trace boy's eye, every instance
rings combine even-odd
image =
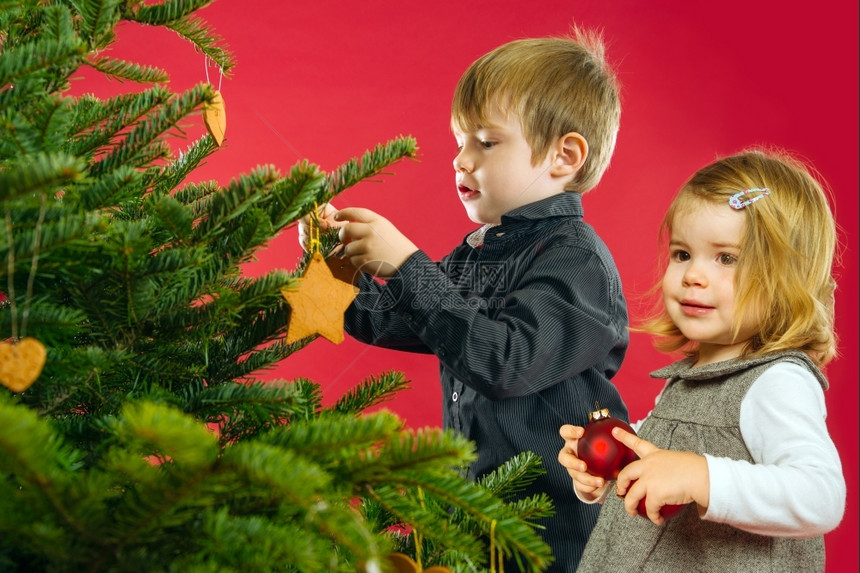
[[[482,140],[481,139],[480,144],[483,148],[488,149],[494,147],[497,143],[493,141]]]

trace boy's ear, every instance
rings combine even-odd
[[[585,161],[588,154],[588,144],[585,138],[580,134],[576,132],[569,132],[557,140],[551,151],[554,156],[550,170],[550,173],[555,176],[564,177],[574,174],[579,171]]]

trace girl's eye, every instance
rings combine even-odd
[[[721,253],[718,258],[719,263],[726,266],[732,266],[736,264],[738,260],[736,256],[726,253]]]
[[[495,146],[497,142],[491,141],[481,140],[480,143],[481,146],[486,149],[489,149]]]
[[[670,253],[671,260],[678,262],[682,262],[686,261],[690,259],[689,253],[683,250],[675,250]]]

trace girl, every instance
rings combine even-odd
[[[662,225],[669,256],[662,282],[664,310],[640,330],[657,335],[657,348],[666,351],[682,350],[687,358],[651,374],[667,381],[652,411],[638,429],[639,437],[615,428],[613,436],[633,449],[640,459],[626,466],[618,476],[615,495],[606,495],[613,485],[587,473],[586,464],[575,455],[584,428],[564,424],[559,432],[566,441],[557,458],[571,476],[577,496],[584,502],[606,501],[577,571],[653,571],[661,573],[701,571],[822,571],[824,566],[823,534],[834,528],[843,516],[846,491],[840,460],[825,426],[824,391],[829,384],[819,369],[836,355],[833,327],[835,280],[830,276],[836,242],[834,221],[822,188],[800,163],[785,154],[749,151],[717,161],[699,171],[685,184],[669,208]],[[662,505],[685,505],[678,515],[666,520],[659,511]],[[647,519],[635,516],[644,497]]]

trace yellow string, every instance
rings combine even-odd
[[[318,207],[317,203],[314,201],[314,208],[312,213],[309,218],[308,227],[309,240],[308,247],[312,254],[321,252],[321,244],[319,232]]]
[[[495,533],[496,521],[494,518],[491,523],[490,534],[490,572],[495,573],[496,569],[496,563],[495,540]]]
[[[415,549],[417,568],[419,572],[423,570],[421,555],[421,548],[423,541],[423,536],[416,530],[414,530],[415,534]],[[425,508],[423,492],[422,488],[418,487],[417,489],[421,507],[423,509]]]
[[[13,228],[11,212],[7,204],[5,210],[5,226],[8,244],[7,275],[8,282],[7,286],[6,297],[10,307],[11,327],[11,331],[12,339],[17,341],[17,313],[16,296],[13,279],[15,263],[14,254],[15,249],[13,235]]]
[[[5,228],[8,244],[7,274],[8,280],[6,296],[10,309],[11,327],[11,340],[18,342],[17,301],[14,285],[15,252],[13,223],[11,213],[8,204],[5,204]],[[34,228],[34,233],[31,264],[28,277],[21,321],[20,338],[24,338],[26,334],[30,305],[33,293],[33,288],[39,254],[41,229],[46,209],[46,198],[44,192],[40,197],[40,209],[37,221]]]

